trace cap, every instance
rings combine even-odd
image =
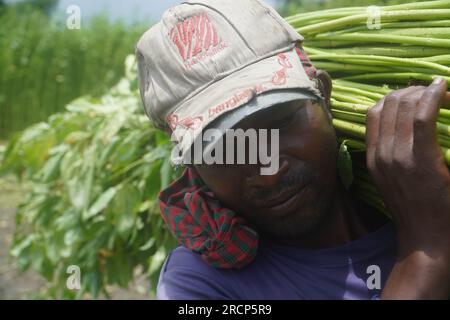
[[[316,83],[309,78],[296,51],[296,46],[304,40],[274,9],[258,0],[231,1],[227,0],[191,0],[165,11],[161,21],[145,33],[138,42],[136,51],[138,66],[140,91],[146,113],[157,128],[170,128],[182,154],[187,153],[204,128],[213,123],[222,128],[233,125],[253,113],[280,103],[301,99],[322,98]]]

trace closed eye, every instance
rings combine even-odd
[[[281,120],[278,124],[277,127],[282,128],[287,126],[296,118],[292,115],[290,115],[282,119]]]
[[[299,109],[297,111],[291,112],[287,115],[278,120],[277,120],[271,125],[272,129],[281,129],[289,127],[291,124],[295,122]]]

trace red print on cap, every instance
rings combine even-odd
[[[172,28],[169,34],[170,38],[176,46],[181,57],[186,66],[192,66],[208,57],[211,57],[224,49],[226,45],[219,36],[215,27],[210,20],[206,13],[202,13],[188,18],[179,23]]]
[[[286,70],[284,69],[282,69],[276,72],[275,73],[272,78],[272,83],[276,85],[283,85],[286,83],[287,77]]]
[[[281,54],[278,54],[278,60],[279,64],[285,68],[291,68],[293,67],[287,56],[283,53],[279,53]]]
[[[284,53],[280,53],[279,55],[278,53],[278,63],[283,67],[279,71],[275,72],[272,78],[271,82],[276,85],[283,85],[286,83],[288,75],[287,74],[287,69],[291,69],[293,66],[289,60],[289,59]]]
[[[183,119],[179,120],[179,119],[178,115],[174,114],[167,116],[167,122],[172,130],[175,130],[177,126],[181,126],[185,128],[195,130],[199,128],[200,128],[201,124],[203,121],[203,117],[200,116],[192,118],[191,117],[187,117]]]

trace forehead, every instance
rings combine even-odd
[[[311,100],[298,100],[296,101],[292,101],[275,105],[270,108],[259,111],[245,118],[238,123],[233,127],[234,129],[238,128],[245,129],[258,127],[268,125],[277,121],[284,119],[290,115],[298,111],[299,108],[302,108],[316,104],[318,105],[318,102]]]

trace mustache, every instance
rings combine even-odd
[[[314,176],[313,171],[311,168],[305,166],[298,168],[294,171],[284,175],[277,183],[277,184],[271,187],[263,188],[255,190],[251,195],[249,195],[248,199],[258,200],[260,201],[269,198],[273,198],[281,194],[285,193],[286,190],[290,190],[295,189],[310,182]]]

